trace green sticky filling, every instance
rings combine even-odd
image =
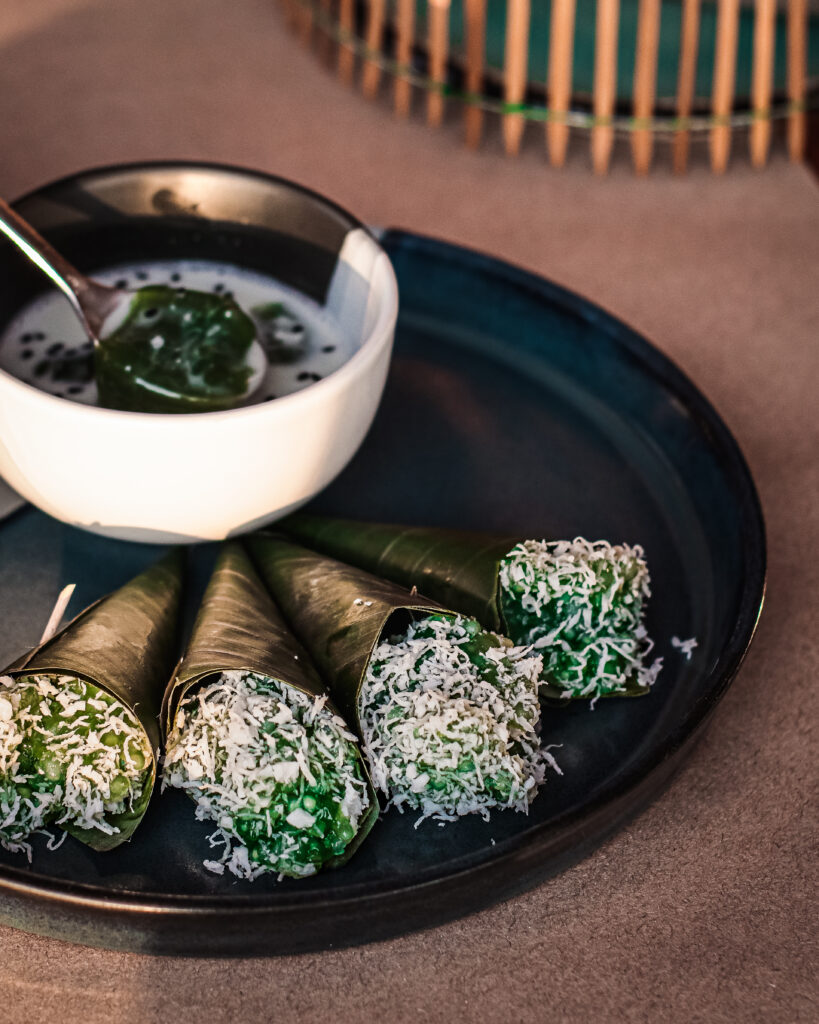
[[[239,841],[239,847],[228,847],[227,867],[238,875],[252,878],[259,869],[296,877],[313,874],[331,859],[342,855],[357,833],[358,823],[368,800],[358,752],[341,719],[324,708],[315,711],[313,698],[277,681],[245,673],[226,673],[215,683],[206,686],[185,698],[178,711],[175,729],[169,741],[164,774],[165,783],[185,789],[197,803],[197,817],[213,819],[225,835]],[[209,751],[209,764],[203,764],[202,751]]]
[[[273,364],[286,364],[294,362],[303,357],[307,348],[308,334],[304,326],[282,302],[276,301],[253,306],[250,311],[258,326],[258,337],[264,348],[268,361]]]
[[[138,290],[122,323],[99,343],[95,353],[95,370],[100,403],[109,408],[155,413],[200,412],[231,408],[245,395],[250,374],[246,359],[255,335],[254,323],[231,298],[209,293],[151,285]]]
[[[273,323],[276,319],[288,313],[283,303],[279,301],[273,301],[252,307],[251,312],[257,319],[267,322]]]
[[[481,629],[476,620],[433,613],[410,625],[406,632],[380,643],[373,653],[360,698],[362,729],[375,783],[399,807],[420,808],[425,816],[447,818],[474,812],[486,814],[491,807],[526,809],[543,775],[535,729],[539,718],[537,683],[540,659],[528,658],[505,639]]]
[[[544,678],[571,696],[601,696],[648,685],[642,660],[647,648],[643,628],[644,602],[649,593],[647,569],[640,549],[624,546],[613,547],[603,542],[592,544],[582,540],[546,543],[528,541],[514,548],[500,564],[500,606],[507,633],[516,644],[534,644],[543,657]]]
[[[114,698],[90,683],[70,677],[23,676],[0,687],[0,832],[0,845],[18,851],[29,834],[54,823],[111,833],[118,831],[110,820],[141,802],[151,774],[150,752],[144,731],[130,711]]]

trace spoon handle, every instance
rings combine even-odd
[[[0,197],[0,230],[65,294],[93,340],[99,325],[89,321],[89,310],[84,298],[102,286],[97,285],[80,272],[48,243],[33,227],[13,210],[4,200]]]

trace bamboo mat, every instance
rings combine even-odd
[[[303,19],[318,17],[322,48],[340,46],[339,78],[346,83],[354,82],[356,53],[361,64],[360,87],[365,98],[376,99],[382,74],[394,77],[395,108],[400,117],[411,114],[413,90],[426,94],[426,120],[435,129],[454,105],[463,121],[466,145],[477,149],[484,133],[484,109],[500,116],[504,149],[509,156],[519,155],[530,121],[546,122],[545,147],[552,166],[563,166],[571,135],[587,143],[591,165],[599,175],[609,171],[616,132],[628,137],[634,171],[645,176],[655,163],[656,138],[671,145],[673,171],[681,174],[687,169],[692,135],[707,135],[712,171],[724,174],[733,153],[743,152],[755,168],[767,165],[771,146],[785,133],[773,131],[775,121],[787,120],[787,142],[780,145],[796,161],[806,153],[805,108],[808,103],[809,27],[816,51],[819,25],[809,22],[810,0],[769,0],[578,0],[554,0],[537,6],[523,0],[360,0],[355,21],[351,0],[280,0],[288,12],[296,11],[295,27],[304,40]],[[676,70],[676,95],[668,88],[669,69]],[[812,60],[814,85],[819,66],[815,51]],[[591,80],[583,64],[594,61]],[[548,57],[542,43],[548,34]]]

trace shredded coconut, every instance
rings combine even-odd
[[[341,853],[355,835],[369,800],[353,735],[339,716],[326,706],[326,697],[311,697],[296,688],[262,676],[237,671],[226,672],[187,695],[181,703],[167,747],[162,784],[185,790],[196,803],[196,819],[215,821],[218,829],[210,836],[210,847],[223,846],[221,858],[202,862],[206,869],[221,874],[225,868],[238,877],[252,879],[267,871],[299,878],[312,874],[328,859]]]
[[[67,825],[113,834],[119,831],[110,819],[132,809],[142,797],[150,773],[151,753],[148,738],[138,720],[123,704],[91,684],[71,676],[31,674],[12,680],[5,676],[0,712],[0,845],[12,852],[23,852],[31,860],[31,848],[25,839],[50,824]],[[53,837],[49,841],[49,850],[58,846]]]
[[[684,640],[674,635],[671,639],[671,646],[677,649],[690,661],[694,650],[698,645],[698,640],[694,637]]]
[[[623,692],[631,681],[650,688],[662,667],[661,658],[647,666],[646,659],[653,646],[643,624],[644,602],[651,596],[649,575],[642,547],[575,538],[571,541],[525,541],[513,548],[501,562],[500,575],[502,612],[510,635],[516,643],[530,644],[543,655],[544,678],[563,690],[566,697],[589,697],[595,699],[604,694]]]
[[[507,807],[526,812],[546,771],[536,729],[539,720],[538,685],[542,658],[492,633],[482,632],[476,621],[459,616],[430,615],[412,623],[403,634],[380,641],[370,660],[359,700],[362,735],[375,786],[389,796],[391,804],[401,810],[413,808],[423,811],[416,825],[428,817],[443,821],[474,812],[487,818],[492,807]]]

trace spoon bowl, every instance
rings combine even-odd
[[[179,322],[190,319],[197,306],[208,306],[208,340],[204,328],[192,339],[197,350],[214,343],[209,339],[213,332],[212,321],[214,313],[223,313],[222,329],[223,349],[234,345],[239,335],[250,335],[253,321],[228,299],[203,293],[146,287],[137,291],[108,286],[82,273],[40,235],[32,225],[0,198],[0,231],[63,292],[97,353],[106,348],[104,364],[110,368],[124,359],[133,360],[133,353],[119,358],[117,353],[124,351],[123,341],[134,340],[135,330],[128,332],[131,310],[138,310],[141,293],[150,293],[157,324],[148,333],[159,330],[163,312],[183,306],[176,318]],[[117,388],[101,388],[101,393],[112,397],[102,403],[110,407],[140,410],[140,401],[146,411],[189,412],[241,405],[252,396],[264,379],[267,356],[256,338],[240,347],[244,349],[244,365],[236,376],[237,386],[230,394],[205,395],[201,384],[193,386],[192,375],[183,383],[179,384],[177,372],[174,389],[170,389],[162,380],[166,334],[159,333],[143,344],[150,357],[150,376],[138,378],[129,366],[119,365]],[[168,292],[165,309],[158,305],[160,292]],[[182,362],[178,356],[174,361],[177,368]],[[229,376],[222,371],[220,383]],[[178,323],[170,326],[172,330],[180,328]]]

